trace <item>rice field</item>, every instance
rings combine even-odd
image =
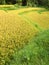
[[[27,44],[32,36],[36,34],[34,33],[37,33],[37,29],[36,31],[35,27],[32,26],[22,19],[22,17],[20,17],[17,13],[17,11],[15,14],[15,10],[12,14],[12,12],[6,12],[2,10],[0,10],[0,56],[1,62],[0,60],[0,65],[4,65],[6,61],[6,58],[9,59],[9,53],[11,55],[12,54],[16,51],[15,50],[22,48],[25,44]]]
[[[20,15],[27,19],[32,21],[32,23],[34,23],[39,24],[37,25],[43,29],[43,30],[49,28],[49,11],[43,11],[42,13],[42,10],[40,14],[40,10],[34,10],[36,11],[30,10],[32,11],[26,12],[26,11],[22,13],[20,13]]]
[[[21,49],[26,45],[27,45],[31,38],[37,35],[39,33],[37,32],[43,31],[49,28],[49,11],[43,12],[41,14],[37,11],[41,10],[41,8],[26,8],[22,9],[15,10],[11,10],[3,11],[5,10],[0,10],[0,56],[1,62],[0,60],[0,65],[8,65],[4,63],[9,63],[7,61],[11,60],[10,59],[9,57],[13,55],[15,51],[17,51]],[[0,7],[2,7],[1,5]]]

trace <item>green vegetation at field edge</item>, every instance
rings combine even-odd
[[[49,63],[49,29],[45,31],[41,33],[40,33],[35,37],[33,38],[35,39],[31,39],[31,40],[28,45],[27,45],[22,49],[15,53],[17,54],[14,54],[15,58],[15,62],[11,62],[11,65],[48,65]]]

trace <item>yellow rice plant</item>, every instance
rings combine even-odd
[[[14,7],[14,5],[0,5],[0,8],[5,7]]]
[[[44,29],[45,29],[49,28],[49,11],[43,12],[41,14],[36,11],[31,11],[33,12],[26,13],[24,14],[26,18],[28,18],[29,20],[29,17],[31,21],[32,19],[32,22],[36,23],[41,27]]]
[[[10,60],[9,56],[13,54],[15,51],[16,50],[21,48],[26,44],[28,43],[31,37],[35,35],[38,31],[32,26],[22,19],[23,18],[18,15],[17,14],[14,10],[13,13],[9,11],[10,12],[6,12],[2,10],[0,10],[0,56],[1,62],[0,60],[0,65],[4,65],[6,62]]]
[[[33,36],[37,34],[38,32],[38,31],[35,27],[30,24],[25,20],[21,17],[23,16],[19,16],[18,14],[25,11],[29,11],[33,9],[34,10],[33,8],[26,8],[18,10],[6,11],[6,12],[2,10],[0,10],[0,58],[1,62],[0,60],[0,65],[7,65],[5,63],[11,62],[10,61],[10,59],[13,58],[12,56],[16,49],[17,50],[18,49],[19,51],[19,49],[24,47],[24,45],[28,43],[32,37]],[[44,28],[44,29],[49,27],[48,23],[49,24],[48,20],[49,22],[49,14],[48,16],[49,12],[44,12],[41,14],[40,14],[36,12],[30,12],[25,14],[24,14],[28,19],[28,21],[30,17],[30,20],[35,21],[33,22],[40,24],[38,25]],[[0,7],[4,7],[2,6],[0,6]],[[37,8],[34,9],[37,10]]]

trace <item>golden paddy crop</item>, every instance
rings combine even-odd
[[[35,27],[32,26],[22,19],[22,17],[20,17],[14,10],[13,13],[9,11],[7,12],[6,12],[2,10],[0,10],[0,65],[4,65],[6,62],[10,60],[9,56],[13,56],[12,55],[15,51],[16,50],[21,48],[26,44],[28,43],[31,37],[35,35],[36,32],[37,34],[37,29],[36,31]]]
[[[43,12],[41,14],[37,11],[31,11],[33,12],[26,13],[25,12],[22,16],[26,15],[24,16],[29,19],[33,22],[38,24],[38,25],[44,29],[45,29],[49,28],[49,11]]]
[[[33,9],[34,10],[33,8],[23,8],[25,9],[16,10],[8,11],[0,10],[0,65],[7,65],[7,62],[8,64],[13,57],[14,52],[17,50],[19,50],[19,49],[24,47],[24,45],[28,43],[32,37],[33,36],[37,34],[39,30],[34,26],[28,23],[28,22],[30,22],[25,20],[27,19],[23,18],[24,17],[18,14],[25,11],[29,11]],[[36,12],[28,12],[30,13],[26,13],[22,15],[26,15],[24,16],[28,18],[28,21],[29,19],[33,21],[31,22],[37,23],[40,27],[45,28],[43,29],[49,28],[49,24],[48,26],[49,22],[49,16],[48,18],[49,14],[48,16],[49,12],[44,12],[41,14],[40,14]],[[35,10],[38,10],[36,7]]]
[[[14,5],[0,5],[0,8],[5,7],[14,7]]]

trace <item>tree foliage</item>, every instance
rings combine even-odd
[[[21,2],[22,2],[23,7],[24,6],[28,5],[29,6],[42,6],[49,7],[49,0],[0,0],[0,4],[15,4]]]
[[[33,6],[44,6],[49,7],[49,0],[28,0],[28,4],[29,3]]]

